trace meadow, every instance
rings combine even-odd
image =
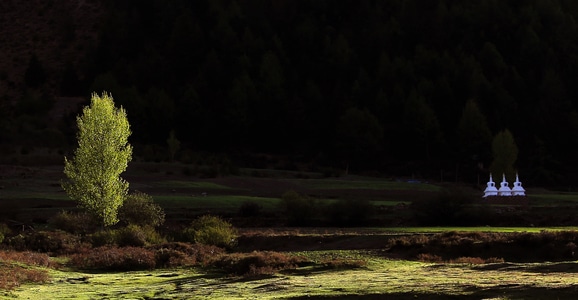
[[[70,255],[47,253],[40,263],[21,258],[28,252],[18,258],[11,257],[13,250],[3,247],[0,264],[1,276],[7,278],[18,269],[28,270],[30,277],[3,288],[0,297],[14,299],[328,299],[574,299],[578,288],[578,265],[574,256],[578,235],[571,221],[546,225],[524,223],[517,226],[419,226],[411,221],[413,201],[428,201],[447,185],[441,184],[354,176],[325,178],[319,174],[268,171],[267,176],[252,176],[254,170],[235,176],[201,178],[184,175],[180,165],[140,163],[130,168],[125,177],[131,184],[131,189],[149,193],[167,214],[166,231],[188,223],[199,215],[214,214],[222,216],[238,227],[238,244],[224,253],[207,254],[203,263],[124,271],[84,269],[69,265]],[[3,216],[13,228],[38,231],[50,230],[50,217],[63,210],[76,210],[76,205],[60,190],[61,166],[41,167],[4,167],[0,185],[0,198]],[[320,226],[287,226],[282,195],[288,191],[294,191],[325,207],[341,201],[366,201],[375,209],[366,226],[350,227]],[[549,215],[542,219],[547,221],[561,211],[571,212],[578,195],[537,190],[528,197],[529,207],[506,209],[500,206],[497,211],[533,215],[542,210]],[[239,264],[246,258],[263,258],[246,272],[233,272],[222,264]],[[245,203],[257,203],[260,208],[258,215],[243,216],[240,211]],[[470,187],[460,187],[475,197],[480,191]],[[292,262],[279,267],[272,266],[280,260]]]

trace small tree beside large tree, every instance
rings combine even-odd
[[[515,180],[515,172],[514,165],[517,159],[518,153],[518,149],[512,134],[508,129],[504,129],[504,130],[495,135],[492,142],[492,146],[493,160],[490,166],[490,171],[497,176],[504,174],[509,182]]]
[[[120,174],[125,171],[132,156],[132,147],[128,142],[128,138],[131,134],[130,127],[125,110],[121,107],[116,109],[112,96],[105,92],[100,97],[97,93],[92,94],[90,106],[83,109],[82,115],[77,117],[78,133],[78,146],[71,161],[65,157],[64,173],[69,180],[63,182],[62,186],[69,196],[78,202],[80,206],[97,217],[103,226],[109,226],[118,222],[117,213],[128,193],[128,182],[121,178]]]

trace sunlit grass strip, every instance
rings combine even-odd
[[[531,233],[545,231],[571,231],[578,230],[578,227],[573,226],[569,227],[493,227],[485,226],[483,227],[399,227],[377,228],[370,228],[379,231],[397,233],[439,233],[456,231],[454,232],[501,232],[506,233],[510,232],[514,233],[519,232],[529,232]]]
[[[156,183],[155,181],[154,186],[158,187],[175,188],[189,188],[204,189],[211,190],[209,189],[215,190],[230,189],[229,187],[222,185],[210,182],[198,181],[161,181]]]

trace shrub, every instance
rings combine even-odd
[[[332,259],[324,261],[321,263],[326,267],[334,269],[353,269],[362,268],[367,266],[367,261],[360,259]]]
[[[117,236],[118,232],[116,230],[110,229],[103,229],[105,230],[101,230],[94,233],[89,236],[89,240],[91,243],[93,247],[99,247],[107,245],[115,245],[117,240]]]
[[[442,262],[442,257],[437,255],[426,253],[422,253],[417,255],[417,260],[424,262],[433,262],[437,263]]]
[[[348,199],[346,200],[341,200],[332,204],[329,208],[329,213],[332,221],[334,225],[341,226],[357,226],[366,224],[373,210],[373,206],[370,201],[366,200],[354,200]]]
[[[71,233],[85,233],[94,231],[98,226],[97,222],[92,215],[82,212],[78,213],[74,213],[66,211],[62,211],[50,219],[49,222],[54,228],[62,230]]]
[[[157,267],[166,267],[189,266],[197,264],[204,266],[208,265],[218,257],[224,253],[224,250],[215,246],[211,246],[199,244],[193,244],[177,242],[170,243],[166,243],[150,246],[149,249],[155,251],[155,256]]]
[[[90,241],[94,247],[100,247],[106,245],[116,245],[121,247],[130,246],[140,247],[151,244],[155,244],[164,242],[164,239],[157,233],[153,227],[149,226],[145,226],[143,227],[135,225],[127,225],[129,226],[118,229],[107,229],[96,232],[90,236]]]
[[[153,198],[147,194],[138,191],[129,195],[128,195],[123,204],[119,210],[119,219],[128,224],[133,224],[141,226],[146,226],[146,225],[155,227],[163,224],[165,220],[165,214],[162,208],[157,204],[153,202]]]
[[[282,270],[295,269],[300,264],[305,262],[304,258],[290,255],[284,253],[265,251],[264,252],[242,253],[238,253],[221,256],[222,257],[214,262],[215,266],[220,268],[230,274],[247,276],[270,275]]]
[[[121,247],[126,246],[144,246],[150,244],[154,244],[161,243],[165,240],[153,229],[155,228],[148,226],[141,227],[136,225],[129,225],[128,227],[122,228],[117,231],[116,238],[116,244]]]
[[[263,207],[259,204],[253,201],[246,201],[241,204],[241,205],[239,209],[239,214],[243,217],[255,217],[260,215]]]
[[[47,254],[27,251],[0,251],[0,260],[4,262],[16,262],[31,265],[45,267],[52,267],[56,265],[51,261],[49,256]]]
[[[73,266],[82,269],[89,269],[115,271],[146,270],[155,268],[155,255],[153,251],[138,247],[125,247],[121,248],[115,247],[101,247],[93,249],[87,253],[71,255],[70,262]]]
[[[432,199],[425,201],[414,201],[411,206],[415,214],[417,220],[420,224],[428,226],[467,225],[482,225],[480,224],[475,224],[483,221],[479,220],[477,215],[470,213],[473,211],[471,206],[473,199],[468,195],[458,190],[444,190]]]
[[[451,260],[450,259],[450,263],[463,264],[477,264],[496,263],[503,263],[505,259],[493,257],[485,259],[478,257],[459,257],[459,258]]]
[[[281,198],[285,207],[288,219],[289,225],[298,226],[303,225],[307,225],[311,222],[314,217],[317,208],[314,200],[308,197],[301,195],[294,191],[288,191],[283,194]]]
[[[40,252],[55,254],[67,254],[76,252],[81,248],[86,247],[81,241],[80,237],[66,232],[56,230],[58,231],[40,231],[21,234],[8,238],[6,242],[10,248],[20,251],[27,251],[25,250]]]
[[[0,223],[0,243],[2,243],[6,234],[9,234],[11,231],[6,224],[2,223]]]
[[[214,246],[230,248],[235,245],[237,237],[237,231],[230,223],[216,216],[206,215],[200,217],[192,222],[191,226],[185,229],[183,233],[186,240],[192,242],[208,245],[214,245]]]

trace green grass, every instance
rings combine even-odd
[[[438,233],[455,231],[458,232],[501,232],[505,233],[512,232],[527,232],[532,233],[544,231],[557,231],[574,230],[578,230],[578,227],[490,227],[483,226],[485,227],[399,227],[377,228],[373,228],[377,231],[389,232],[396,233],[404,234],[411,233]]]
[[[442,189],[440,187],[432,184],[424,183],[413,183],[398,181],[393,181],[369,179],[301,179],[292,181],[311,189],[355,189],[378,190],[393,190],[428,191],[434,192]]]
[[[361,299],[445,299],[449,297],[464,299],[575,299],[575,271],[578,267],[577,262],[556,263],[467,265],[463,264],[438,264],[386,259],[367,253],[342,251],[335,254],[341,257],[363,258],[367,260],[367,267],[352,269],[320,269],[315,266],[309,266],[271,276],[244,278],[223,276],[219,273],[190,269],[182,269],[116,273],[88,273],[51,270],[52,281],[46,284],[26,284],[11,292],[4,292],[4,298],[33,299],[288,299],[296,297],[314,299],[324,299],[354,297]],[[313,253],[296,253],[322,259],[331,254],[326,252]]]
[[[193,196],[169,195],[167,196],[155,196],[154,198],[157,203],[163,207],[168,208],[180,207],[193,208],[203,210],[208,210],[212,209],[225,212],[237,211],[242,204],[249,201],[257,203],[262,206],[264,211],[278,211],[281,200],[277,198],[270,198],[249,196],[227,195],[223,195]]]
[[[529,200],[531,205],[550,206],[570,205],[574,205],[578,204],[578,193],[553,193],[551,194],[528,194]]]
[[[221,190],[230,189],[229,187],[210,182],[196,181],[180,181],[172,180],[170,181],[165,181],[155,182],[153,185],[157,187],[174,188],[194,188],[198,189],[217,190]]]

